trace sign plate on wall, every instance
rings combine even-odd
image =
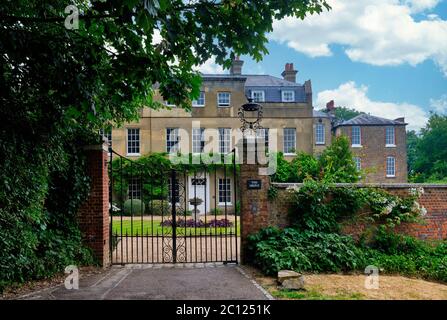
[[[261,189],[261,180],[257,179],[252,179],[247,181],[247,188],[250,189]]]

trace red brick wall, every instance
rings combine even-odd
[[[358,184],[359,187],[366,186],[373,186],[380,187],[395,195],[403,196],[408,195],[411,188],[423,188],[424,192],[418,201],[420,205],[426,208],[427,213],[424,217],[424,224],[404,223],[396,227],[396,231],[402,233],[412,235],[421,239],[434,240],[447,239],[447,185],[408,184]],[[290,205],[290,201],[288,198],[286,188],[295,185],[299,186],[301,184],[275,184],[278,188],[278,196],[270,205],[271,210],[269,217],[277,217],[275,221],[270,220],[268,225],[275,225],[281,227],[287,226]],[[343,232],[355,236],[359,235],[367,226],[358,223],[352,224],[347,223],[343,225]]]
[[[102,266],[108,266],[110,262],[109,259],[109,253],[110,249],[109,245],[109,184],[107,168],[107,162],[108,156],[107,147],[100,145],[90,146],[85,148],[88,164],[88,173],[91,179],[91,189],[87,200],[81,207],[78,213],[78,219],[85,244],[92,249],[96,257]]]
[[[246,259],[245,250],[247,242],[247,236],[257,232],[271,223],[270,214],[270,204],[268,200],[269,176],[261,176],[258,172],[259,166],[250,164],[242,164],[240,172],[240,184],[239,189],[240,193],[241,215],[241,222],[240,226],[241,230],[241,259],[243,264]],[[261,180],[262,189],[256,190],[249,190],[246,183],[251,179]]]

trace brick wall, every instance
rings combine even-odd
[[[383,188],[392,194],[402,196],[408,195],[411,188],[417,188],[421,187],[425,190],[419,201],[420,205],[427,209],[427,214],[424,216],[424,224],[404,223],[396,228],[398,232],[411,235],[421,239],[434,240],[447,239],[447,185],[411,184],[354,184],[359,187],[371,186]],[[278,197],[270,203],[269,223],[265,225],[284,227],[289,224],[289,209],[291,204],[288,195],[287,187],[303,185],[301,184],[274,184],[278,189]],[[358,223],[352,224],[344,223],[342,229],[344,233],[357,236],[365,229],[365,225]],[[337,184],[344,187],[347,184]]]
[[[88,164],[88,173],[91,179],[91,189],[87,200],[81,207],[78,213],[78,219],[85,244],[92,249],[100,264],[104,267],[110,265],[109,246],[109,185],[107,169],[107,164],[108,154],[106,145],[94,145],[85,148]]]
[[[240,224],[241,232],[241,261],[243,264],[246,259],[246,247],[248,235],[255,233],[271,223],[270,214],[270,204],[268,200],[269,176],[263,175],[259,175],[259,166],[251,164],[241,164],[239,186],[241,210],[241,220]],[[261,189],[248,189],[247,182],[252,179],[261,180]]]

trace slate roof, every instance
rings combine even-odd
[[[313,117],[316,118],[330,118],[330,115],[326,113],[316,110],[313,110]]]
[[[280,78],[269,75],[250,75],[244,74],[240,75],[222,74],[202,74],[202,78],[205,80],[246,80],[245,85],[247,87],[301,87],[304,85],[297,83],[291,82]]]
[[[374,116],[367,114],[361,114],[349,120],[341,122],[335,126],[357,126],[355,125],[363,126],[384,125],[406,125],[408,124],[400,121],[392,120]]]
[[[292,82],[279,78],[269,75],[245,75],[247,79],[245,85],[247,87],[270,87],[268,86],[277,87],[302,87],[302,84]]]

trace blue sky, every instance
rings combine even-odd
[[[447,113],[447,0],[328,0],[333,9],[320,15],[308,17],[303,21],[293,18],[288,18],[275,22],[273,32],[269,35],[268,54],[259,64],[246,57],[240,57],[245,61],[243,73],[263,73],[280,76],[286,62],[292,62],[298,71],[298,82],[303,82],[308,79],[312,79],[314,103],[315,108],[323,107],[326,101],[334,99],[337,105],[343,105],[383,117],[394,118],[405,116],[410,129],[418,129],[424,125],[431,109],[440,113]]]

